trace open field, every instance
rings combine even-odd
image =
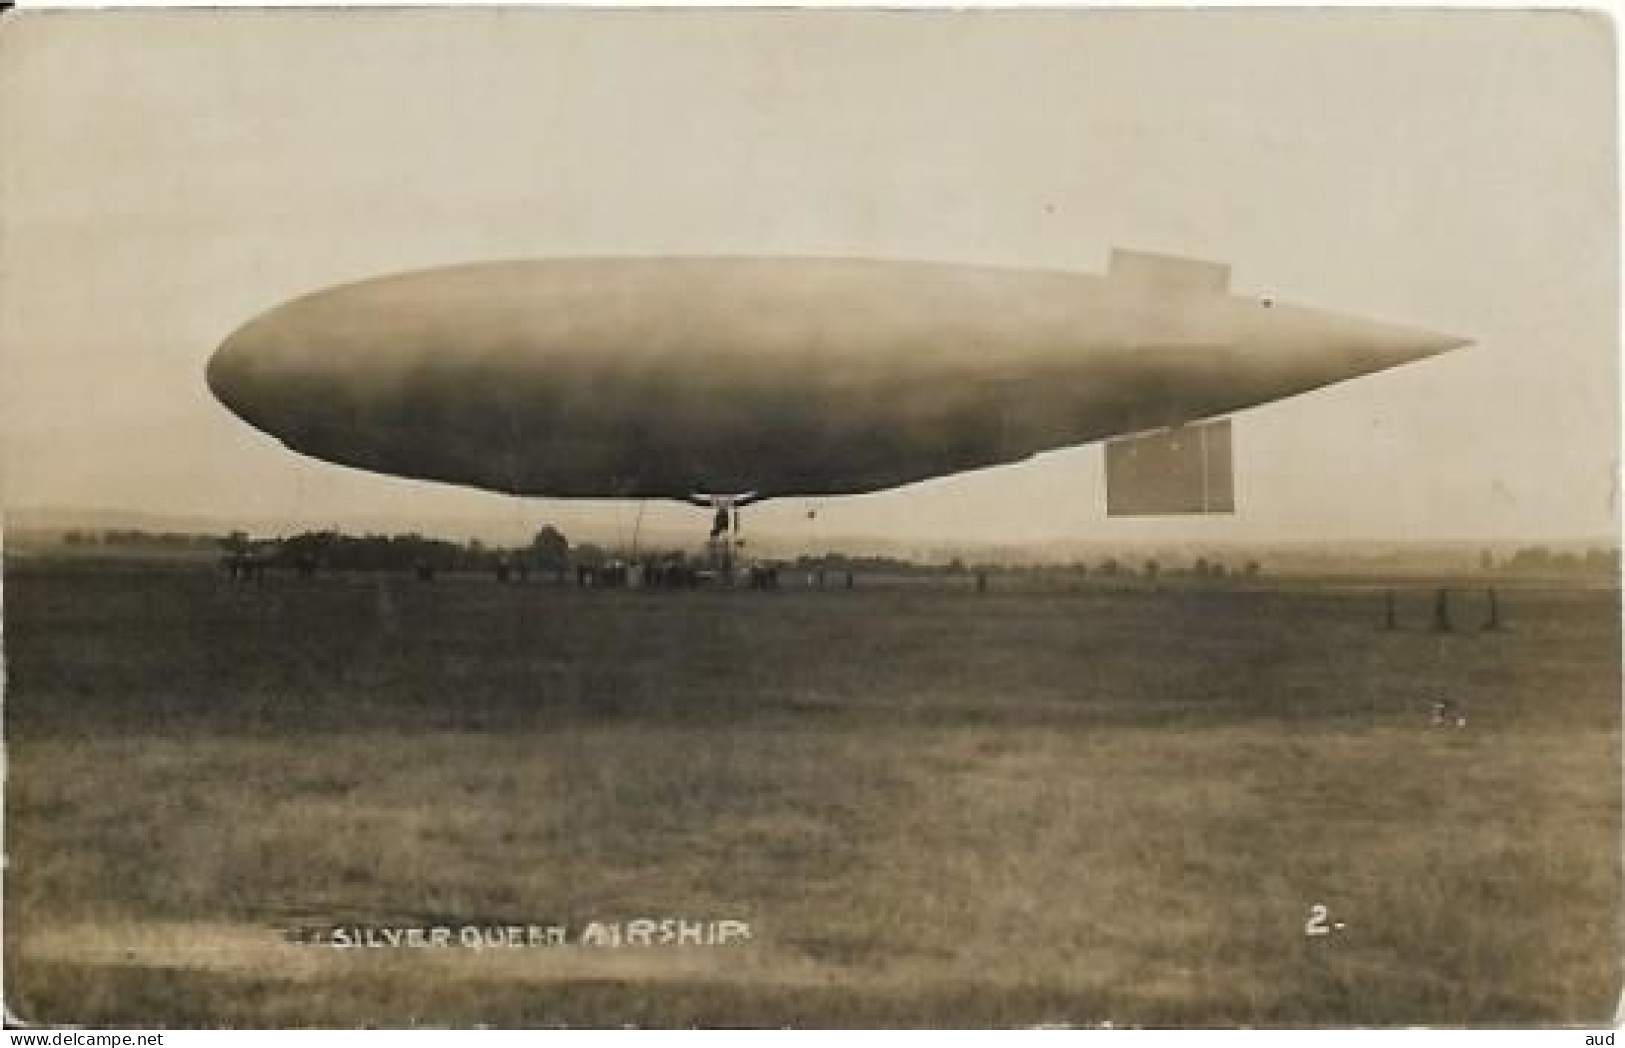
[[[1619,636],[1618,591],[1503,590],[1504,632],[1480,634],[1477,595],[1462,595],[1454,634],[1426,630],[1431,592],[1403,593],[1404,629],[1383,632],[1381,594],[1300,586],[989,594],[918,587],[819,592],[588,592],[467,579],[323,578],[238,587],[197,566],[102,567],[34,560],[9,563],[5,584],[7,781],[6,1006],[26,1021],[107,1024],[598,1024],[819,1025],[1600,1023],[1611,1015],[1621,986]],[[325,923],[567,924],[649,917],[748,920],[754,938],[728,947],[342,950],[285,942],[286,927]],[[1460,705],[1466,727],[1430,726],[1439,699]],[[1317,903],[1342,928],[1311,938],[1304,926]]]

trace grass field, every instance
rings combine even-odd
[[[846,1025],[1603,1023],[1621,990],[1620,635],[1617,591],[1502,591],[1505,631],[1481,634],[1476,593],[1460,597],[1455,634],[1427,630],[1431,590],[1402,593],[1405,629],[1384,632],[1380,594],[1299,586],[1024,593],[863,586],[854,591],[648,593],[498,586],[486,579],[280,578],[242,588],[188,566],[105,566],[10,562],[5,582],[7,778],[6,1005],[24,1021],[129,1025],[294,1024]],[[647,917],[748,920],[754,938],[728,947],[342,950],[285,942],[284,928],[314,923],[568,924]],[[1431,727],[1433,702],[1456,702],[1467,726]],[[1325,906],[1328,935],[1305,935],[1314,905]]]

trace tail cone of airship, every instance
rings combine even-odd
[[[1423,329],[1367,322],[1362,322],[1363,335],[1356,342],[1356,350],[1379,364],[1374,370],[1397,366],[1439,355],[1471,344],[1471,339],[1455,335]]]

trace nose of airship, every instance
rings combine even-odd
[[[212,393],[226,408],[248,423],[267,432],[275,432],[285,423],[288,407],[309,391],[310,381],[322,378],[301,355],[291,352],[276,323],[263,317],[249,323],[232,334],[217,348],[206,365],[205,378]]]
[[[206,367],[206,382],[213,395],[232,412],[249,421],[253,421],[254,390],[252,352],[246,341],[247,329],[235,333],[219,346],[210,358]]]

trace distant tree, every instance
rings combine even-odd
[[[1485,548],[1480,552],[1479,563],[1480,569],[1485,572],[1490,572],[1494,570],[1495,566],[1495,558],[1492,550]]]
[[[1099,568],[1099,573],[1108,577],[1114,577],[1119,573],[1120,565],[1116,558],[1108,557],[1101,564]]]
[[[1514,554],[1508,566],[1517,571],[1539,571],[1550,567],[1551,555],[1549,550],[1542,546],[1520,548]]]
[[[1205,557],[1198,557],[1193,566],[1194,574],[1200,577],[1206,577],[1209,572],[1209,563]]]
[[[1155,558],[1146,560],[1144,567],[1144,575],[1149,579],[1154,581],[1158,578],[1160,571],[1160,564]]]
[[[1260,574],[1261,566],[1257,560],[1250,560],[1245,564],[1244,573],[1248,578],[1255,578]]]
[[[540,567],[556,571],[562,571],[569,560],[570,547],[566,536],[554,526],[550,524],[545,526],[535,534],[531,543],[531,556]]]
[[[279,546],[278,559],[281,563],[312,572],[317,565],[331,569],[368,571],[443,570],[473,566],[465,549],[449,541],[428,538],[418,534],[350,536],[331,531],[301,533],[284,539]]]
[[[249,548],[249,537],[245,531],[239,530],[233,530],[220,541],[222,546],[228,553],[240,555]]]

